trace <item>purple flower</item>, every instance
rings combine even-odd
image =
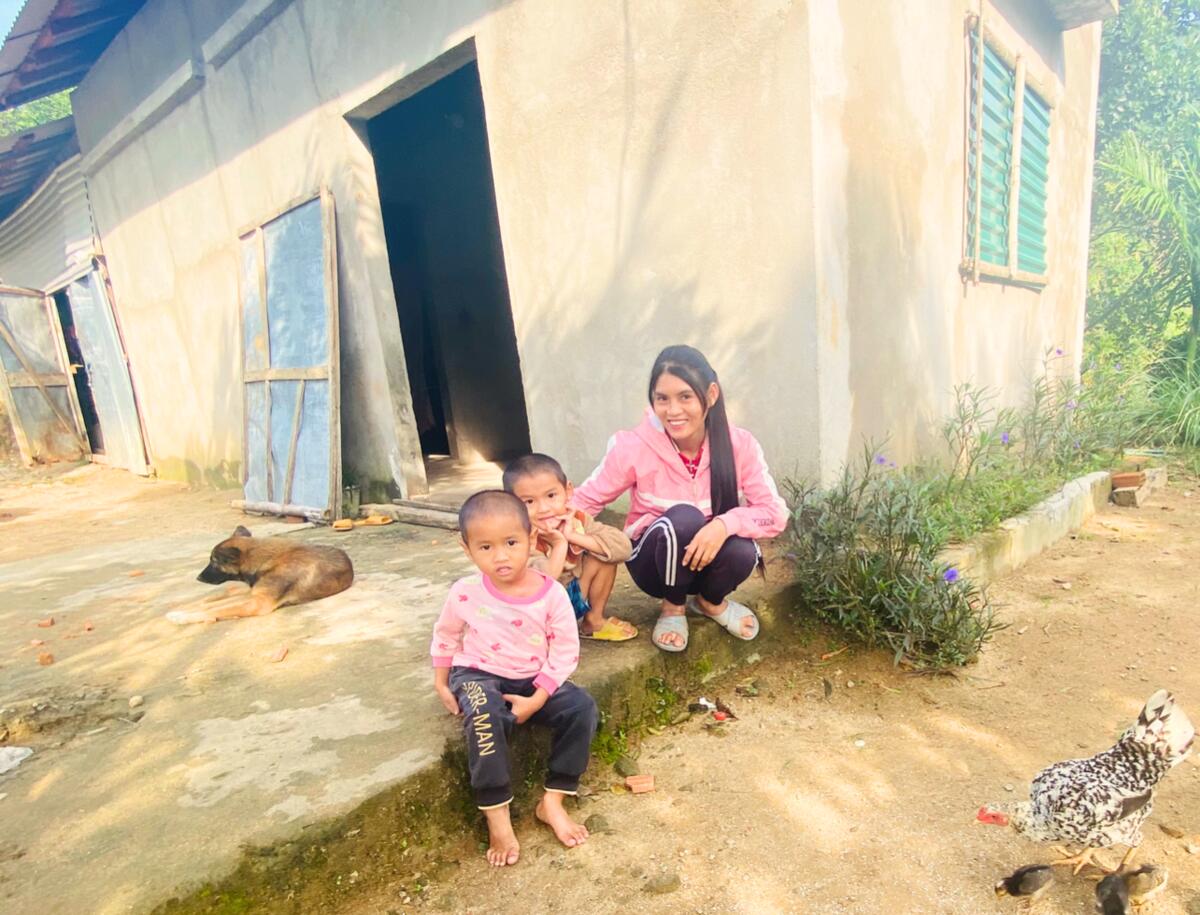
[[[944,582],[953,583],[957,581],[959,577],[959,571],[955,568],[951,567],[946,570],[943,575]]]
[[[1073,446],[1075,450],[1079,450],[1081,448],[1081,444],[1080,440],[1076,440]]]
[[[1000,439],[1003,445],[1008,446],[1010,443],[1010,435],[1008,431],[1001,433]]]
[[[881,454],[877,454],[874,459],[874,464],[881,466],[887,464],[888,460],[885,456]]]
[[[1055,355],[1060,357],[1064,355],[1064,350],[1060,347],[1055,348]]]
[[[1067,410],[1075,410],[1079,404],[1074,400],[1069,400],[1065,406]]]
[[[1117,362],[1115,365],[1115,370],[1118,372],[1122,371],[1122,367],[1123,367],[1121,362]]]

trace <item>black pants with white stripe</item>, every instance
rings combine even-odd
[[[636,543],[631,557],[626,564],[631,576],[640,589],[652,596],[682,606],[689,594],[698,594],[710,603],[718,605],[752,574],[759,560],[759,550],[751,539],[730,536],[710,564],[697,573],[681,564],[687,546],[707,522],[702,512],[693,506],[684,504],[673,506],[648,527]]]

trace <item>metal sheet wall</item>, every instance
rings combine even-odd
[[[79,157],[75,156],[59,166],[21,207],[0,225],[0,280],[8,285],[47,290],[63,285],[77,266],[82,270],[93,250],[92,219]]]

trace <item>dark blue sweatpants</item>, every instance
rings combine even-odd
[[[531,697],[535,691],[532,679],[510,679],[469,667],[451,668],[449,684],[463,713],[470,780],[475,793],[477,805],[482,809],[504,805],[512,799],[508,745],[516,719],[504,699],[504,693]],[[585,690],[568,681],[559,686],[539,711],[529,718],[528,722],[549,728],[552,734],[545,789],[571,794],[577,791],[580,778],[588,764],[591,742],[598,724],[598,712],[594,700]]]
[[[626,563],[629,573],[640,589],[652,596],[682,606],[689,594],[698,594],[711,603],[718,605],[752,574],[761,556],[754,541],[740,537],[729,537],[709,565],[697,573],[682,564],[682,559],[686,548],[707,521],[703,513],[692,505],[682,504],[673,506],[651,524],[635,543],[631,558]]]

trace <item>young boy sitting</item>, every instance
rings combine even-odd
[[[599,715],[591,695],[568,681],[579,661],[579,642],[572,606],[563,588],[552,578],[528,566],[533,532],[526,507],[510,493],[492,489],[471,496],[460,509],[459,522],[463,548],[482,574],[462,578],[453,585],[435,627],[431,647],[435,689],[445,708],[455,716],[463,715],[470,779],[478,805],[487,819],[490,841],[486,859],[496,867],[516,864],[520,849],[512,827],[508,806],[512,797],[507,745],[513,726],[528,721],[551,728],[553,735],[544,794],[535,813],[568,848],[586,841],[587,828],[571,819],[563,805],[563,795],[575,794],[586,766]]]
[[[555,578],[567,588],[583,637],[603,641],[623,641],[635,638],[639,632],[632,624],[614,617],[605,618],[605,610],[615,582],[618,565],[631,557],[632,543],[623,531],[595,520],[582,511],[569,509],[573,488],[558,461],[544,454],[532,453],[508,463],[503,475],[503,487],[526,505],[537,535],[532,562],[534,567]]]

